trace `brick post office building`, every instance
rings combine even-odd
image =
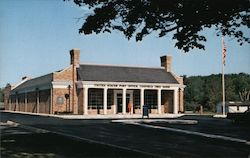
[[[183,93],[184,87],[182,78],[175,75],[171,70],[172,56],[161,56],[161,67],[156,68],[144,67],[121,66],[109,65],[98,65],[80,64],[80,49],[74,49],[70,51],[70,65],[62,70],[50,73],[43,76],[31,79],[26,77],[19,84],[12,86],[9,84],[5,87],[4,94],[4,102],[6,110],[39,113],[55,114],[66,113],[83,115],[100,114],[124,114],[128,113],[128,103],[132,102],[132,114],[141,114],[143,105],[148,105],[150,113],[158,114],[183,112]]]

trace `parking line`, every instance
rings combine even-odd
[[[235,138],[226,136],[217,135],[204,133],[192,131],[180,129],[166,127],[151,125],[138,123],[136,122],[125,122],[123,123],[129,124],[145,127],[149,128],[160,129],[169,131],[182,133],[191,135],[195,135],[209,138],[218,139],[229,141],[240,143],[245,143],[246,145],[250,145],[250,141],[249,141],[242,139]]]

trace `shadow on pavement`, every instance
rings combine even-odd
[[[58,157],[62,158],[74,157],[78,158],[85,157],[142,157],[149,157],[148,155],[144,155],[140,153],[120,149],[99,144],[75,140],[66,137],[51,133],[34,133],[28,132],[23,130],[18,127],[8,127],[4,128],[1,128],[1,158],[32,158],[36,157],[43,158],[53,158]]]

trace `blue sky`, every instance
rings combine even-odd
[[[78,30],[81,26],[82,22],[77,22],[76,18],[86,15],[86,10],[80,8],[71,2],[63,2],[63,0],[1,0],[0,3],[0,67],[0,87],[4,86],[8,83],[15,83],[20,81],[23,76],[35,77],[59,70],[69,65],[69,50],[73,48],[80,48],[81,52],[81,63],[106,64],[133,65],[141,66],[160,67],[160,56],[168,54],[173,56],[173,69],[176,74],[181,75],[205,75],[221,73],[221,38],[216,36],[214,29],[204,30],[203,34],[207,36],[206,49],[205,51],[197,49],[192,50],[188,53],[184,53],[174,47],[175,42],[171,38],[171,34],[163,38],[159,38],[154,34],[147,37],[141,42],[137,42],[133,39],[129,41],[119,32],[115,32],[96,35],[94,34],[85,36],[78,33]],[[237,73],[241,72],[250,73],[250,45],[246,44],[239,46],[235,39],[225,37],[225,41],[227,48],[227,53],[225,73]],[[249,29],[243,29],[246,34],[250,35]]]

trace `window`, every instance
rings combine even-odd
[[[113,95],[113,90],[108,90],[107,95],[107,109],[111,109],[111,105],[112,107],[114,100],[113,102],[113,97],[114,93]]]
[[[157,90],[145,90],[144,95],[145,106],[146,105],[148,105],[149,109],[157,109]]]
[[[89,89],[88,96],[88,109],[103,109],[103,89]]]
[[[134,98],[133,99],[134,103],[133,104],[135,109],[140,109],[141,108],[140,103],[140,90],[134,90],[133,96]]]

